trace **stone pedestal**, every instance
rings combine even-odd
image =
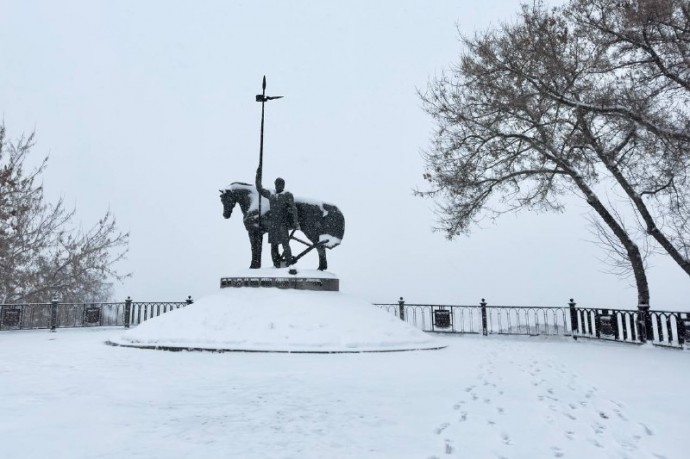
[[[224,277],[220,279],[220,288],[251,288],[274,287],[284,289],[309,290],[318,291],[339,291],[339,279],[330,279],[303,277]]]
[[[299,270],[291,268],[269,268],[265,269],[249,270],[233,276],[223,277],[220,280],[220,288],[272,288],[320,291],[339,291],[339,279],[332,273],[324,271],[308,270]]]

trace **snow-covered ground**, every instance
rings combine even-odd
[[[687,434],[690,423],[690,352],[559,338],[455,336],[437,338],[449,347],[441,350],[366,354],[295,354],[172,352],[112,347],[102,343],[122,334],[122,328],[0,332],[0,458],[71,458],[440,458],[688,458]]]

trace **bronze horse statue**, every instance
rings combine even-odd
[[[319,270],[327,270],[326,248],[331,249],[339,245],[343,237],[345,224],[344,217],[340,210],[334,205],[318,201],[295,197],[295,203],[297,210],[300,229],[311,243],[310,247],[296,258],[298,259],[313,247],[317,250],[319,259]],[[267,226],[270,207],[267,199],[263,198],[262,205],[262,217],[259,222],[259,195],[254,185],[241,182],[234,182],[219,193],[223,207],[223,218],[229,219],[236,204],[239,204],[243,217],[244,224],[250,240],[252,257],[250,268],[257,269],[261,267],[261,257],[263,236],[268,230]],[[294,230],[291,238],[309,245],[294,236]],[[278,264],[278,260],[273,259],[274,264]]]

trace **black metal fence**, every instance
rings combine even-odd
[[[571,336],[575,339],[582,338],[599,339],[638,344],[649,342],[659,345],[682,348],[690,338],[690,312],[653,311],[643,308],[631,310],[596,308],[581,308],[571,299],[567,306],[512,306],[488,305],[484,299],[477,305],[443,305],[406,303],[402,297],[397,303],[375,304],[380,308],[388,311],[403,320],[426,332],[471,334],[540,335],[552,335]]]
[[[577,326],[577,336],[582,337],[632,343],[641,343],[647,341],[660,345],[675,347],[683,347],[685,343],[690,337],[690,313],[685,312],[638,310],[602,309],[581,308],[576,307],[571,310],[572,320]]]
[[[0,330],[48,329],[103,326],[123,326],[127,328],[131,325],[136,325],[146,320],[193,303],[191,296],[181,302],[135,302],[128,298],[123,302],[95,303],[61,303],[55,300],[49,303],[10,304],[0,304]]]
[[[131,325],[137,325],[144,321],[179,308],[184,307],[193,303],[191,295],[183,302],[133,302],[129,297],[124,304],[124,313],[123,324],[127,329]]]
[[[638,344],[649,342],[658,345],[681,348],[690,340],[690,312],[652,311],[647,308],[628,310],[604,308],[581,308],[571,299],[567,306],[516,306],[488,305],[484,299],[477,305],[407,304],[402,297],[397,303],[375,305],[426,332],[470,334],[539,335],[558,335]],[[61,303],[55,300],[49,303],[19,304],[0,304],[0,330],[51,329],[74,327],[117,326],[128,327],[194,303],[190,295],[184,302],[135,302],[128,297],[124,302],[94,303]]]

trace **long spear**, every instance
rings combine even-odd
[[[265,102],[271,100],[278,99],[285,96],[266,96],[266,77],[264,74],[262,85],[262,95],[256,95],[256,101],[262,103],[261,112],[261,119],[260,142],[260,154],[258,170],[259,170],[259,177],[262,178],[263,158],[263,150],[264,128],[264,124]],[[261,226],[262,218],[261,208],[262,198],[261,194],[259,194],[259,227]]]

